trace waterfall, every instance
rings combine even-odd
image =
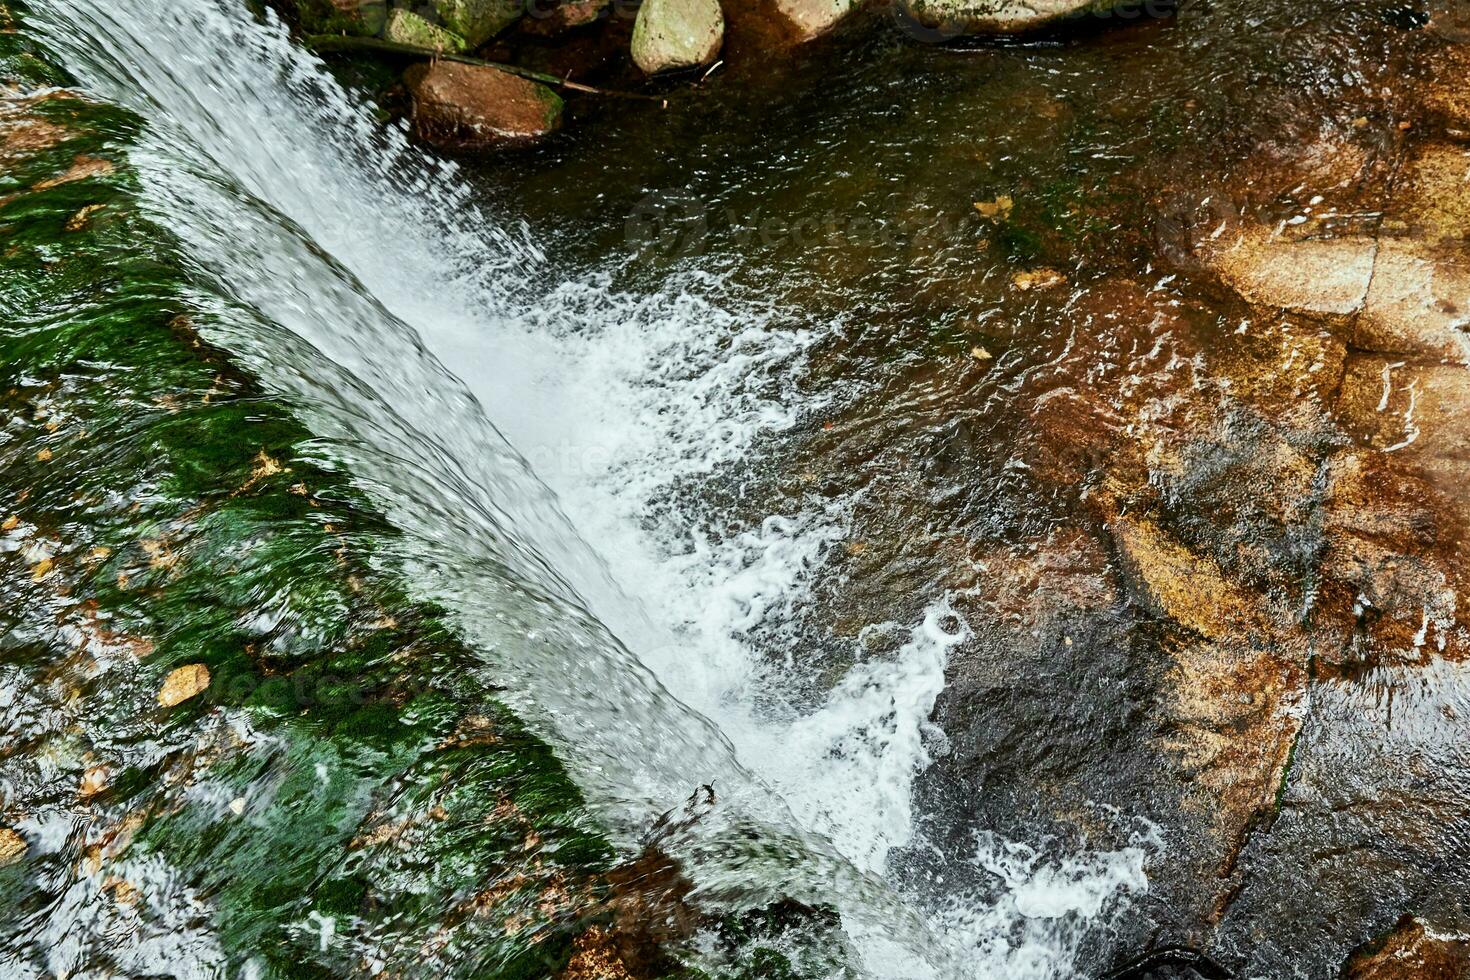
[[[693,266],[646,292],[618,291],[605,275],[559,267],[514,218],[479,203],[455,168],[411,146],[400,129],[383,128],[269,17],[257,21],[238,0],[39,0],[38,26],[86,88],[143,116],[149,131],[134,155],[149,215],[181,240],[203,284],[199,304],[212,313],[202,330],[295,403],[401,529],[422,592],[452,609],[465,635],[504,679],[512,701],[552,744],[616,837],[626,845],[699,785],[717,786],[722,811],[679,856],[710,903],[786,895],[838,908],[865,970],[873,977],[1073,976],[1071,934],[1054,926],[1068,913],[1097,918],[1119,892],[1145,887],[1142,847],[1052,861],[1020,843],[977,841],[976,860],[1006,886],[1002,902],[916,903],[917,884],[887,878],[889,853],[916,842],[911,784],[930,759],[929,715],[943,686],[948,655],[968,631],[941,594],[915,623],[888,624],[906,637],[894,653],[859,661],[815,709],[773,710],[764,697],[774,669],[802,670],[800,651],[774,666],[756,652],[749,634],[805,602],[823,556],[841,540],[850,500],[781,514],[727,535],[689,521],[679,495],[758,445],[817,416],[822,400],[797,386],[806,354],[832,325],[806,321]],[[754,855],[740,842],[752,826],[772,845]]]

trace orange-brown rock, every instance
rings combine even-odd
[[[1344,967],[1343,980],[1467,980],[1470,976],[1470,942],[1460,935],[1449,936],[1436,933],[1418,918],[1406,918],[1382,941],[1355,953]]]
[[[1355,666],[1419,664],[1432,655],[1457,658],[1465,655],[1463,630],[1456,623],[1463,597],[1458,558],[1464,520],[1450,500],[1431,488],[1410,465],[1378,452],[1348,452],[1333,458],[1326,471],[1327,497],[1322,520],[1325,541],[1313,628],[1323,672],[1350,671]]]
[[[1250,302],[1314,314],[1345,316],[1358,312],[1364,304],[1372,277],[1376,243],[1370,238],[1295,241],[1274,235],[1266,227],[1244,231],[1234,242],[1216,252],[1211,263],[1220,276]]]
[[[783,26],[791,37],[800,44],[829,33],[861,6],[860,0],[767,0],[775,20]]]
[[[404,77],[414,102],[413,115],[414,130],[421,139],[445,149],[478,150],[529,143],[560,129],[562,117],[562,99],[544,85],[491,67],[446,61],[438,61],[411,67]]]
[[[1385,216],[1385,227],[1406,230],[1427,243],[1463,244],[1470,236],[1470,147],[1448,142],[1433,141],[1423,144],[1410,152],[1396,183],[1392,202]]]

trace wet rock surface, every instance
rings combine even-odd
[[[632,59],[648,75],[709,65],[717,56],[724,39],[724,16],[719,0],[647,0],[639,7],[632,40]]]
[[[966,639],[953,650],[926,742],[932,758],[916,789],[920,840],[893,862],[925,901],[968,891],[1000,899],[996,873],[973,860],[977,834],[1108,850],[1149,838],[1147,893],[1137,889],[1104,929],[1080,937],[1079,963],[1100,975],[1143,951],[1186,946],[1234,976],[1463,976],[1470,849],[1465,534],[1470,524],[1466,310],[1466,50],[1449,13],[1366,2],[1224,7],[1198,42],[1182,41],[1199,21],[1141,25],[1136,37],[1091,38],[1061,52],[987,53],[969,84],[1011,88],[996,128],[923,143],[901,176],[794,155],[760,195],[803,197],[811,169],[837,175],[842,202],[884,230],[920,216],[911,237],[863,237],[851,222],[803,239],[791,230],[736,241],[783,255],[792,274],[772,290],[816,309],[862,307],[841,337],[814,352],[808,384],[835,389],[820,418],[762,464],[782,473],[740,471],[708,492],[719,521],[738,526],[805,501],[857,500],[795,635],[821,670],[772,697],[808,709],[861,658],[892,655],[899,644],[872,624],[913,623],[933,594],[948,594]],[[616,153],[598,153],[596,181],[572,181],[548,168],[542,189],[630,196],[689,175],[660,160],[647,179]],[[1179,61],[1148,62],[1158,101],[1116,91],[1115,66],[1169,40]],[[723,119],[816,130],[851,159],[864,158],[784,101]],[[732,199],[733,226],[759,226],[757,205],[719,191],[695,198],[688,224],[709,226]],[[862,92],[896,119],[860,151],[899,141],[919,112],[875,83]],[[585,932],[568,955],[581,975],[610,971],[611,937]],[[629,131],[657,150],[698,130],[683,116]],[[679,891],[653,853],[634,875],[660,894]],[[1205,967],[1159,960],[1125,976],[1209,976]],[[741,152],[716,138],[707,170],[725,181]],[[1212,88],[1184,70],[1199,60],[1225,80]],[[767,638],[774,660],[793,645],[789,630]],[[967,179],[957,205],[931,188]],[[919,103],[958,87],[941,75]],[[464,133],[465,118],[449,108],[444,132]],[[56,575],[40,558],[25,575]]]
[[[1459,980],[1470,975],[1470,942],[1461,936],[1438,935],[1421,921],[1413,918],[1406,918],[1388,935],[1354,954],[1343,971],[1344,980],[1397,980],[1411,978],[1426,980]]]
[[[822,311],[862,309],[842,338],[814,353],[809,383],[835,399],[780,461],[781,475],[739,468],[731,486],[780,486],[758,502],[716,502],[718,520],[739,523],[807,501],[855,501],[798,632],[815,679],[779,688],[781,703],[809,708],[864,658],[891,656],[897,644],[870,624],[914,623],[930,596],[948,594],[969,635],[952,651],[914,809],[923,819],[917,846],[890,863],[938,908],[957,894],[1002,902],[1006,885],[975,859],[977,837],[1051,841],[1057,852],[1114,849],[1150,837],[1147,893],[1131,893],[1105,927],[1079,938],[1078,962],[1099,975],[1151,949],[1189,947],[1230,976],[1337,977],[1362,966],[1361,951],[1413,915],[1435,936],[1464,935],[1470,832],[1464,555],[1467,396],[1464,82],[1464,44],[1390,4],[1272,6],[1263,16],[1298,42],[1267,55],[1196,8],[1174,30],[1212,23],[1211,52],[1180,41],[1189,57],[1210,59],[1223,91],[1185,83],[1146,108],[1081,86],[1016,86],[1014,123],[1027,127],[1027,164],[1005,171],[1020,136],[958,123],[953,160],[922,156],[897,120],[864,143],[821,131],[841,150],[783,160],[784,228],[796,228],[815,169],[898,143],[912,150],[903,169],[841,172],[823,190],[887,231],[865,238],[849,225],[731,241],[784,264],[793,301]],[[1090,37],[1038,68],[1105,80],[1110,66],[1164,40]],[[706,248],[723,257],[713,226],[725,213],[758,228],[762,202],[703,188]],[[1110,147],[1126,160],[1117,171],[1076,161]],[[1085,171],[1068,182],[1035,178],[1050,163]],[[1200,976],[1200,968],[1163,964],[1140,976]],[[772,660],[790,651],[791,631],[771,632]],[[786,105],[772,124],[818,124]],[[1098,136],[1125,119],[1147,137]],[[1004,57],[990,54],[985,79],[1008,78]],[[1085,70],[1070,65],[1081,47],[1098,55]]]
[[[901,0],[906,13],[920,23],[947,36],[988,33],[1005,34],[1034,30],[1091,10],[1104,9],[1111,5],[1110,0],[981,0]]]
[[[416,133],[427,142],[449,149],[480,149],[525,143],[558,130],[562,122],[562,99],[544,85],[491,67],[443,61],[411,67],[404,78],[414,101],[413,122]]]

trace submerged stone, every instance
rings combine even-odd
[[[561,127],[563,104],[561,98],[546,85],[491,67],[443,61],[413,66],[404,77],[414,101],[413,118],[415,132],[427,142],[446,149],[479,150],[531,142],[556,131]]]
[[[0,828],[0,867],[18,862],[27,853],[28,845],[23,837],[14,830],[8,827]]]
[[[800,43],[815,39],[831,32],[861,6],[858,0],[770,0],[775,15],[793,39]]]
[[[1434,930],[1419,918],[1407,917],[1382,939],[1355,953],[1345,966],[1342,974],[1343,980],[1461,980],[1470,975],[1470,939],[1461,934]]]
[[[521,29],[527,33],[548,37],[554,37],[574,29],[591,25],[604,17],[613,0],[565,0],[545,10],[545,4],[532,3]]]
[[[208,688],[210,681],[209,669],[203,664],[190,664],[173,670],[167,676],[157,696],[158,703],[165,707],[173,707],[198,695]]]

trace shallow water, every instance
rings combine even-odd
[[[1154,824],[1099,794],[1088,817],[1097,834],[1063,838],[1021,815],[993,829],[921,778],[965,736],[935,723],[957,653],[988,627],[989,551],[1097,523],[1085,505],[1100,448],[1143,403],[1238,374],[1244,306],[1199,272],[1192,250],[1203,229],[1250,214],[1271,222],[1330,207],[1341,224],[1373,219],[1356,186],[1302,187],[1261,163],[1263,146],[1353,142],[1370,169],[1390,128],[1402,11],[1382,2],[1284,4],[1255,0],[1186,5],[1177,15],[1095,24],[1023,43],[946,49],[885,29],[817,48],[765,77],[716,76],[662,108],[601,106],[552,146],[492,164],[443,165],[386,132],[272,21],[260,24],[224,0],[114,4],[40,0],[37,22],[90,92],[140,113],[148,127],[134,158],[148,214],[182,241],[212,320],[200,329],[303,409],[378,506],[410,536],[401,549],[421,595],[445,604],[507,699],[548,739],[624,850],[700,785],[715,785],[719,810],[670,846],[706,902],[746,907],[783,895],[839,910],[859,970],[874,977],[1091,977],[1108,962],[1111,922],[1151,888],[1146,868],[1169,853]],[[1074,397],[1087,406],[1081,437],[1058,451],[1050,412]],[[1311,378],[1282,377],[1282,399],[1310,395]],[[1119,687],[1149,683],[1125,669]]]

